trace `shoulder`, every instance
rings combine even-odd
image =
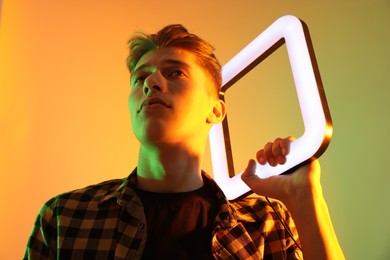
[[[60,210],[64,208],[73,208],[71,209],[84,208],[93,205],[97,207],[99,204],[101,202],[107,198],[113,197],[117,193],[121,186],[124,182],[124,179],[114,179],[91,185],[71,191],[60,194],[52,198],[46,202],[41,211],[55,211]]]
[[[108,180],[100,183],[87,186],[83,188],[78,189],[68,192],[63,193],[57,196],[58,198],[63,199],[69,199],[76,198],[82,200],[97,200],[101,198],[103,196],[107,195],[107,193],[115,193],[120,187],[123,183],[125,179],[114,179],[112,180]]]
[[[235,213],[238,220],[249,222],[265,221],[268,219],[274,219],[278,218],[277,213],[281,218],[285,219],[291,217],[287,209],[282,202],[274,199],[264,197],[262,196],[252,195],[247,197],[232,201],[230,201],[230,205]]]
[[[251,196],[245,198],[230,202],[230,206],[233,210],[238,222],[242,224],[250,235],[252,239],[256,244],[264,246],[264,259],[273,258],[284,255],[284,259],[292,257],[292,259],[297,259],[293,256],[296,254],[301,254],[298,247],[299,239],[295,224],[289,212],[283,203],[277,200],[259,196]]]

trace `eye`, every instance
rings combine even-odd
[[[140,76],[135,76],[133,80],[133,85],[136,86],[143,85],[146,78],[146,76],[142,75],[138,75]]]
[[[170,73],[170,77],[184,77],[185,75],[185,73],[181,70],[175,70]]]
[[[138,77],[135,79],[135,84],[143,83],[145,81],[146,77],[142,76]]]

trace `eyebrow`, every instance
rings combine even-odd
[[[162,65],[171,65],[182,66],[186,68],[188,68],[190,67],[187,63],[180,60],[174,59],[167,59],[162,61]],[[135,74],[139,71],[146,69],[144,68],[152,67],[149,63],[145,63],[140,66],[133,71],[133,74]]]

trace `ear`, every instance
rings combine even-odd
[[[226,106],[223,100],[216,100],[213,105],[212,110],[209,114],[207,118],[207,123],[216,124],[222,122],[225,117],[226,113]]]

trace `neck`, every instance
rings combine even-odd
[[[191,150],[183,146],[177,145],[162,145],[154,146],[141,144],[137,169],[137,177],[138,187],[144,190],[158,192],[180,192],[191,191],[200,188],[203,184],[201,173],[201,164],[203,152],[203,149],[196,151]]]

